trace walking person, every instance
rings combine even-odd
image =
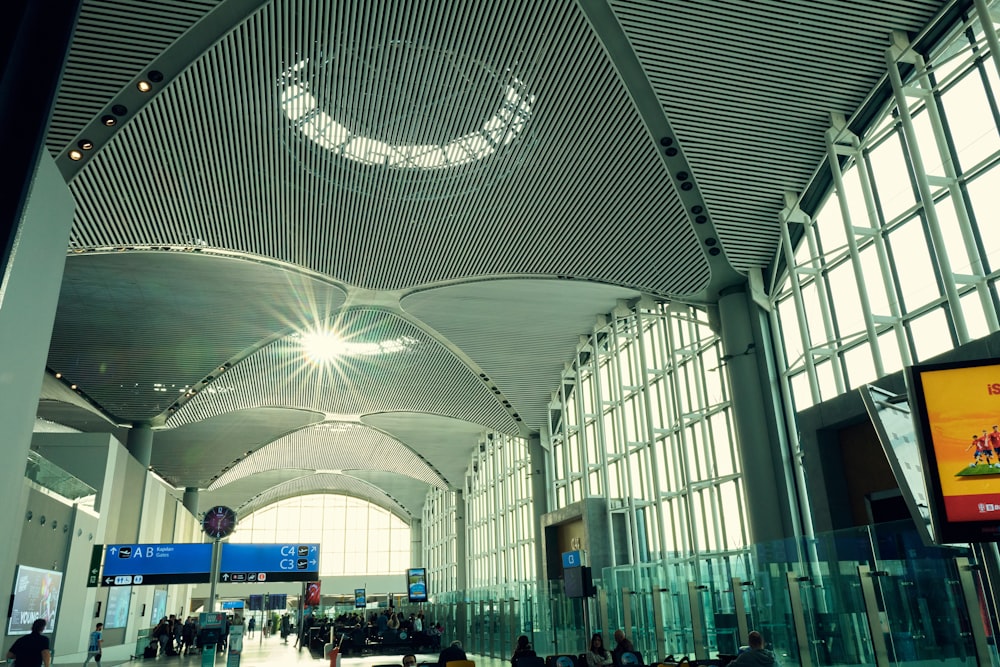
[[[98,667],[101,666],[103,640],[102,636],[103,623],[97,623],[94,631],[90,633],[87,658],[83,664],[85,667],[93,657]]]
[[[39,618],[33,622],[30,634],[22,636],[13,643],[6,656],[8,660],[13,660],[14,667],[51,667],[51,655],[49,638],[42,634],[47,622],[44,618]]]

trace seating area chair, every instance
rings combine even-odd
[[[545,667],[546,663],[544,659],[538,656],[523,656],[518,658],[515,664],[515,667]]]
[[[453,660],[445,663],[445,667],[475,667],[475,661],[469,660]]]

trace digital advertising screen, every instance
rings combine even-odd
[[[971,362],[917,365],[907,369],[908,388],[911,394],[911,407],[917,420],[936,541],[943,543],[995,541],[1000,533],[1000,359]]]
[[[131,600],[131,587],[112,587],[109,592],[104,623],[106,629],[124,628],[127,626],[130,602]],[[154,624],[161,618],[166,615],[165,610],[165,598],[164,601],[164,612],[159,616],[155,616],[155,611],[152,620]]]
[[[167,597],[167,591],[162,589],[154,590],[152,608],[152,614],[151,618],[154,623],[167,615],[166,609]]]
[[[355,599],[355,608],[365,608],[367,604],[366,597],[366,589],[362,588],[360,589],[355,589],[354,593]]]
[[[61,572],[19,565],[17,571],[14,585],[8,629],[8,635],[30,634],[32,625],[36,619],[43,618],[47,621],[45,632],[51,632],[55,629],[56,617],[63,574]]]
[[[407,593],[409,602],[426,602],[428,599],[428,594],[426,576],[426,568],[411,568],[407,570]]]

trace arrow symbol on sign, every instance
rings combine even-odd
[[[112,577],[106,577],[105,580],[105,584],[107,585],[111,585],[113,582],[114,581]]]
[[[230,577],[231,576],[227,573],[222,574],[222,578],[224,581],[228,581]]]
[[[318,562],[314,559],[309,561],[311,565],[316,565],[317,563]]]
[[[112,555],[116,554],[117,550],[117,547],[111,547],[110,550],[109,550]]]
[[[91,570],[91,574],[97,574],[98,572],[99,571],[95,568]]]

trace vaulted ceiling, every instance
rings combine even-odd
[[[39,416],[82,430],[124,433],[135,423],[154,426],[152,468],[173,485],[202,489],[203,502],[222,502],[245,512],[283,497],[325,490],[367,498],[406,518],[418,517],[428,488],[462,488],[466,468],[484,430],[527,436],[543,428],[547,404],[581,336],[619,303],[640,297],[710,304],[751,269],[771,267],[778,245],[782,194],[809,188],[824,157],[823,138],[832,111],[851,115],[880,83],[890,30],[917,34],[951,3],[859,0],[849,5],[804,1],[559,0],[524,2],[401,0],[84,0],[46,141],[78,202]],[[342,342],[336,355],[323,361],[302,352],[309,334],[329,328]]]

